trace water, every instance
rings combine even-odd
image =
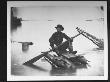
[[[76,55],[83,55],[86,59],[90,61],[89,63],[90,65],[91,66],[86,69],[86,68],[77,69],[67,70],[60,70],[60,69],[58,70],[52,69],[51,65],[47,62],[42,61],[42,59],[41,59],[37,61],[32,65],[28,66],[24,65],[22,65],[23,63],[38,55],[40,55],[40,51],[41,52],[37,46],[33,46],[35,45],[29,47],[29,51],[27,52],[22,52],[22,44],[20,43],[12,43],[11,50],[11,73],[12,75],[21,76],[103,76],[104,74],[104,54],[103,50],[92,49],[88,50],[85,51],[80,53],[79,51]]]
[[[79,36],[73,40],[73,49],[79,52],[75,55],[83,55],[86,59],[90,61],[89,64],[92,66],[87,68],[89,69],[81,68],[81,69],[63,70],[58,70],[52,69],[51,65],[47,62],[43,62],[42,59],[41,59],[37,61],[32,65],[29,66],[23,65],[23,63],[39,55],[43,51],[49,50],[49,44],[48,40],[54,31],[54,26],[50,26],[53,25],[57,25],[57,23],[53,22],[35,22],[29,21],[31,22],[22,22],[22,28],[18,28],[14,33],[13,31],[12,37],[11,35],[12,40],[23,42],[28,42],[26,41],[32,42],[35,44],[33,45],[29,45],[29,50],[26,52],[22,52],[22,44],[16,42],[11,44],[11,73],[12,75],[21,76],[85,76],[103,76],[104,74],[104,51],[102,50],[98,50],[93,48],[98,46],[95,45],[89,40],[83,36]],[[68,31],[65,33],[69,33],[70,32],[69,29],[73,29],[70,34],[72,36],[78,33],[75,29],[71,28],[68,28],[68,26],[64,28],[67,29],[64,31]]]

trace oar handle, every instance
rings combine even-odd
[[[73,39],[83,33],[83,32],[80,33],[70,38]]]

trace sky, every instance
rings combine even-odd
[[[48,50],[49,46],[49,41],[48,41],[51,36],[56,30],[54,27],[58,25],[56,24],[60,24],[64,26],[64,30],[63,32],[67,34],[67,35],[71,37],[76,35],[77,34],[78,34],[77,30],[74,28],[78,27],[95,36],[100,39],[104,38],[104,25],[103,21],[98,20],[96,19],[102,18],[104,17],[104,13],[100,8],[100,6],[76,5],[71,5],[70,3],[70,6],[66,5],[62,5],[60,6],[56,4],[50,4],[48,5],[33,6],[21,7],[17,7],[17,13],[15,13],[15,16],[19,17],[17,18],[21,18],[24,20],[32,20],[30,21],[22,21],[22,25],[21,28],[18,28],[17,31],[14,32],[12,36],[12,40],[17,41],[30,41],[34,43],[35,43],[36,46],[40,48],[38,49],[44,50]],[[91,41],[84,37],[84,36],[81,35],[77,37],[73,40],[73,49],[79,51],[81,51],[96,47],[98,47],[91,42]],[[94,21],[86,21],[84,20],[89,20],[89,19]],[[61,4],[63,3],[58,3]],[[52,21],[47,21],[50,20]]]

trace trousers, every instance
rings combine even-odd
[[[59,46],[55,52],[59,55],[68,51],[65,49],[68,49],[70,53],[71,51],[72,53],[73,49],[72,42],[67,41],[65,42],[61,45]],[[57,46],[58,46],[58,45],[57,44]]]

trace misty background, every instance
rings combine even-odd
[[[36,45],[40,46],[38,47],[44,50],[49,48],[49,44],[48,40],[50,37],[56,30],[54,27],[58,24],[62,24],[64,27],[65,28],[63,32],[67,34],[67,35],[71,37],[79,33],[77,31],[75,28],[78,27],[97,37],[98,38],[104,38],[104,32],[103,21],[100,21],[100,18],[103,18],[104,16],[103,10],[100,9],[100,7],[76,7],[78,6],[73,7],[69,6],[71,7],[52,7],[45,6],[47,7],[25,7],[17,8],[17,13],[15,13],[15,16],[19,17],[17,18],[22,18],[24,20],[31,20],[29,21],[22,21],[22,27],[17,29],[17,31],[13,33],[12,38],[13,40],[18,41],[30,41],[37,44]],[[86,38],[81,35],[74,39],[73,45],[75,50],[77,50],[81,51],[82,49],[87,50],[85,49],[96,47],[93,43]],[[87,19],[91,20],[93,21],[86,21]]]

